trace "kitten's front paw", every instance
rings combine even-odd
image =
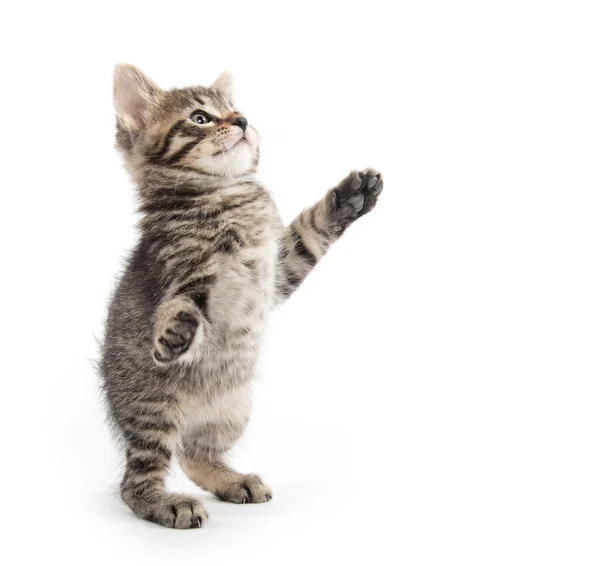
[[[369,169],[359,172],[354,170],[336,187],[329,192],[327,199],[328,207],[333,221],[343,229],[360,217],[372,210],[375,206],[378,198],[383,188],[383,183],[381,174],[373,169]]]
[[[199,313],[180,311],[172,318],[163,323],[156,331],[154,341],[152,354],[155,361],[160,364],[167,364],[174,361],[187,351],[195,338],[196,333],[200,331],[199,326],[200,322]]]

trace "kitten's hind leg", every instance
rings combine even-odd
[[[172,455],[171,447],[175,444],[178,432],[168,416],[161,414],[154,406],[147,411],[133,413],[120,420],[127,446],[126,470],[121,485],[121,497],[137,515],[144,519],[155,522],[166,527],[184,529],[201,527],[209,517],[198,499],[180,494],[168,493],[165,488],[165,478],[168,472]]]
[[[213,460],[205,459],[189,459],[183,456],[179,460],[183,469],[190,479],[199,486],[224,501],[241,504],[246,503],[260,503],[269,501],[272,497],[272,490],[255,474],[243,474],[235,471],[220,459]]]

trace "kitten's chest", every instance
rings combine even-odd
[[[258,326],[263,322],[274,301],[276,267],[278,247],[276,231],[267,225],[252,246],[243,247],[230,255],[224,263],[222,271],[217,278],[210,294],[209,307],[211,314],[233,331],[245,328]]]

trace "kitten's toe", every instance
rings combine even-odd
[[[272,491],[267,485],[263,483],[259,476],[251,474],[242,477],[239,481],[233,482],[229,484],[223,489],[216,494],[219,498],[225,501],[241,504],[248,503],[261,503],[266,502],[272,499]]]
[[[380,173],[373,169],[367,169],[359,174],[363,180],[360,190],[364,198],[364,201],[362,206],[358,213],[359,217],[367,213],[375,207],[378,198],[383,189],[383,181]]]
[[[174,528],[181,529],[200,528],[208,518],[208,516],[202,507],[198,502],[190,499],[181,501],[172,507],[175,515]]]
[[[202,527],[208,519],[208,515],[199,500],[189,497],[177,494],[166,494],[162,497],[150,505],[146,505],[146,511],[143,516],[146,519],[166,527],[180,529],[190,529]]]
[[[361,185],[361,191],[366,194],[379,194],[383,187],[383,183],[381,173],[373,169],[369,168],[359,173],[359,175],[363,181]]]

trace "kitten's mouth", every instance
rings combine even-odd
[[[236,141],[230,149],[230,151],[237,147],[246,143],[247,143],[247,139],[244,134],[237,142]]]
[[[221,149],[213,154],[214,156],[230,152],[244,144],[248,143],[248,141],[245,135],[244,135],[240,138],[232,145],[230,147]]]

